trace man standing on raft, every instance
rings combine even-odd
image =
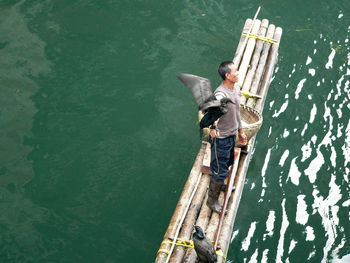
[[[240,89],[236,83],[238,80],[238,72],[236,66],[230,61],[224,61],[219,66],[218,71],[223,80],[220,86],[214,92],[216,99],[220,101],[223,98],[228,98],[232,100],[233,104],[228,104],[228,112],[225,114],[210,127],[211,157],[211,162],[210,167],[212,172],[210,181],[207,204],[212,210],[218,213],[221,213],[222,206],[218,203],[218,198],[223,185],[224,185],[224,181],[228,174],[230,165],[233,165],[234,159],[234,150],[237,130],[240,144],[245,145],[247,144],[247,138],[242,127],[240,112]]]

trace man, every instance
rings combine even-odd
[[[223,80],[220,86],[214,92],[216,99],[220,100],[225,97],[230,98],[234,104],[228,104],[228,112],[225,114],[211,126],[210,134],[211,138],[211,162],[210,166],[212,171],[209,188],[207,204],[212,210],[218,213],[221,213],[222,206],[219,204],[218,199],[221,189],[228,174],[229,168],[234,162],[234,149],[237,130],[240,143],[243,145],[247,145],[247,137],[242,128],[240,112],[240,89],[236,83],[238,80],[238,72],[236,66],[230,61],[225,61],[220,64],[218,71]]]

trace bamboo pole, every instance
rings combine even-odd
[[[254,38],[249,38],[242,60],[242,61],[239,67],[239,79],[237,84],[241,87],[242,87],[248,68],[256,42],[256,39]],[[261,21],[257,19],[257,20],[254,21],[253,27],[251,33],[256,35],[260,27]]]
[[[200,226],[203,230],[207,229],[211,213],[212,213],[211,210],[206,204],[208,196],[206,193],[204,200],[203,201],[202,207],[199,214],[198,218],[196,222],[196,225]],[[186,252],[186,254],[184,258],[183,263],[192,263],[196,262],[197,256],[196,252],[195,252],[194,248],[189,248]]]
[[[231,168],[230,173],[228,178],[228,182],[226,187],[225,194],[224,202],[222,208],[222,210],[220,214],[218,226],[215,234],[214,241],[214,249],[216,249],[218,245],[219,238],[221,233],[222,227],[223,222],[229,200],[232,194],[232,191],[235,178],[238,165],[239,155],[240,157],[241,148],[235,147],[234,152],[234,160],[237,160]]]
[[[258,92],[258,88],[261,81],[261,79],[265,70],[265,67],[268,56],[270,50],[271,44],[270,42],[266,41],[264,44],[261,56],[259,62],[250,90],[251,93],[255,94]],[[266,36],[266,38],[271,39],[273,38],[275,29],[275,25],[271,24],[270,24],[267,31]],[[250,107],[254,108],[256,100],[252,98],[249,98],[246,104],[249,108]]]
[[[206,235],[210,241],[214,240],[215,235],[217,227],[217,225],[219,221],[219,214],[215,212],[213,212],[210,219],[206,232]],[[218,199],[220,204],[221,203],[222,203],[224,198],[224,194],[225,193],[221,192]]]
[[[240,39],[239,43],[237,47],[236,52],[234,56],[233,63],[234,64],[239,68],[240,63],[244,52],[244,48],[242,48],[242,47],[245,42],[245,40],[247,37],[246,33],[247,34],[251,26],[253,20],[251,19],[247,19],[245,22]]]
[[[229,201],[227,210],[227,214],[223,223],[222,233],[219,240],[219,244],[224,255],[227,255],[233,228],[235,219],[238,209],[239,204],[243,190],[246,174],[246,170],[241,169],[248,166],[250,159],[251,152],[252,147],[248,149],[248,154],[241,154],[237,167],[236,177],[235,180],[234,185],[236,189],[234,193],[231,197]],[[225,258],[218,256],[218,262],[222,263],[225,262]],[[252,139],[250,141],[252,144]]]
[[[236,52],[238,55],[240,57],[242,56],[240,55],[244,53],[244,51],[245,47],[246,49],[246,44],[248,40],[250,34],[252,30],[252,26],[254,25],[250,25],[249,29],[246,32],[247,36],[242,42],[242,43],[240,42]],[[259,6],[251,23],[254,23],[259,13],[260,12],[261,6]],[[237,67],[237,69],[239,65],[238,64],[240,63],[234,63]],[[239,58],[239,60],[241,59]]]
[[[264,42],[263,40],[258,39],[256,42],[254,53],[251,60],[250,67],[247,73],[242,89],[242,93],[245,92],[249,92],[251,87],[251,86],[258,64],[261,54],[263,48]],[[258,37],[265,37],[269,21],[267,19],[263,19],[258,33]],[[241,96],[241,104],[245,104],[247,100],[247,96]],[[256,94],[252,92],[251,92],[249,93]]]
[[[187,240],[191,239],[192,232],[193,228],[193,224],[194,224],[199,213],[205,195],[207,190],[210,178],[208,174],[203,174],[200,182],[193,199],[184,221],[179,237]],[[176,246],[174,250],[169,262],[172,263],[178,263],[182,262],[184,256],[186,251],[186,248],[182,246]],[[203,160],[203,165],[205,165],[209,162],[210,165],[210,145],[211,144],[207,143],[205,154]]]
[[[197,180],[201,173],[201,167],[204,156],[205,150],[207,146],[207,142],[202,142],[202,144],[194,163],[181,195],[167,230],[162,240],[168,240],[169,237],[174,238],[179,224],[180,224],[183,215],[187,207],[188,200],[190,197],[195,186]],[[167,243],[162,243],[156,257],[155,263],[162,263],[166,262],[168,255],[166,251],[170,251],[171,245]]]
[[[272,44],[271,50],[268,59],[266,66],[265,72],[262,83],[260,88],[259,95],[262,96],[262,99],[257,100],[257,104],[256,104],[255,108],[262,112],[266,97],[268,88],[271,82],[271,77],[272,77],[276,62],[277,62],[279,45],[282,34],[282,29],[281,27],[277,27],[274,33],[274,38],[277,42],[276,44]]]

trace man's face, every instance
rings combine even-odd
[[[238,80],[238,71],[236,67],[237,66],[231,65],[230,68],[231,68],[231,72],[229,73],[227,73],[226,78],[227,78],[233,82],[237,82]]]

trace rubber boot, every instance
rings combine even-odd
[[[218,200],[219,194],[220,196],[220,191],[224,182],[218,182],[214,179],[211,176],[210,180],[209,189],[208,193],[207,206],[211,208],[214,212],[221,213],[222,207],[219,203]]]

